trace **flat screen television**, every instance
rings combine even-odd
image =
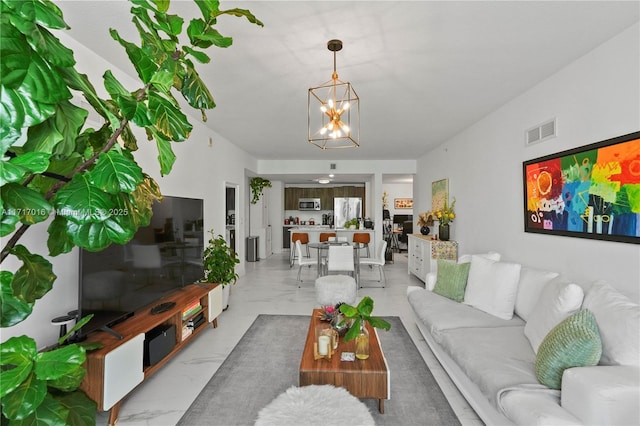
[[[78,315],[81,318],[93,313],[93,318],[76,334],[75,339],[82,340],[90,333],[97,330],[111,331],[110,327],[133,315],[136,310],[152,303],[170,292],[195,282],[203,277],[202,255],[204,242],[203,221],[203,200],[188,198],[164,196],[161,202],[154,202],[152,209],[153,213],[149,226],[139,228],[130,242],[124,245],[113,244],[103,251],[95,252],[80,249],[80,279]]]

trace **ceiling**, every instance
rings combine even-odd
[[[638,21],[640,7],[637,1],[230,1],[222,0],[221,9],[239,7],[251,10],[264,24],[263,28],[248,23],[245,19],[228,16],[219,17],[217,29],[224,35],[234,37],[233,47],[209,51],[213,62],[198,69],[214,96],[217,107],[208,113],[207,126],[258,159],[307,159],[318,160],[415,159],[452,137],[504,104]],[[323,151],[307,142],[307,89],[331,79],[334,55],[327,48],[327,40],[339,38],[345,45],[337,55],[337,71],[341,80],[351,82],[360,97],[360,148]],[[137,43],[137,35],[128,15],[129,3],[121,1],[58,1],[71,28],[69,34],[125,72],[134,73],[124,52],[108,35],[108,28],[116,28],[124,38]],[[173,1],[170,11],[187,18],[199,16],[191,1]]]

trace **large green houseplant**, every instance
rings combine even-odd
[[[12,327],[28,317],[37,301],[50,291],[56,278],[50,261],[17,243],[31,226],[49,221],[47,246],[51,257],[67,253],[76,245],[90,251],[100,251],[113,243],[124,244],[132,238],[139,226],[149,225],[153,201],[162,197],[157,183],[138,166],[133,155],[138,145],[131,126],[143,128],[148,138],[156,143],[161,174],[170,173],[175,160],[171,143],[185,141],[193,129],[175,96],[179,94],[206,119],[205,110],[215,107],[213,97],[197,72],[195,62],[208,63],[211,59],[205,51],[212,46],[229,47],[233,39],[221,35],[215,28],[219,15],[246,17],[252,23],[263,26],[247,9],[220,10],[218,0],[194,0],[202,16],[187,23],[178,15],[169,13],[170,0],[130,0],[132,20],[140,36],[139,44],[123,39],[115,28],[110,30],[111,37],[123,47],[140,80],[138,88],[126,88],[108,69],[103,75],[103,83],[109,97],[102,99],[87,76],[78,72],[73,52],[55,37],[53,31],[67,29],[61,10],[50,0],[0,0],[0,148],[2,154],[0,172],[0,237],[3,237],[0,263],[14,257],[21,266],[14,272],[0,271],[0,327]],[[27,335],[9,339],[0,345],[0,395],[3,418],[13,424],[85,425],[95,423],[95,404],[77,389],[84,376],[85,348],[75,343],[42,353],[37,351],[35,341]],[[105,121],[99,128],[90,128],[86,121],[89,111],[72,103],[73,94],[82,96]]]
[[[235,284],[238,278],[238,274],[235,270],[235,265],[240,263],[237,253],[232,248],[227,245],[226,241],[222,235],[215,235],[214,231],[210,230],[211,237],[204,251],[203,256],[204,276],[201,281],[209,283],[217,283],[223,286],[223,306],[226,310],[228,304],[229,292],[228,284]]]

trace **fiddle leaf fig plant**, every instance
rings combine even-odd
[[[78,72],[73,51],[62,44],[53,32],[68,28],[60,8],[51,0],[0,0],[0,162],[0,235],[2,242],[0,263],[13,257],[19,266],[15,272],[3,270],[0,274],[0,327],[12,327],[30,315],[36,302],[50,291],[56,279],[51,263],[40,254],[31,252],[18,242],[30,227],[47,223],[49,257],[69,253],[75,245],[90,251],[99,251],[114,243],[123,244],[129,241],[139,227],[150,224],[152,202],[162,197],[158,184],[138,166],[133,154],[139,146],[131,126],[143,128],[148,140],[156,144],[161,175],[169,174],[175,161],[171,143],[186,141],[193,128],[176,97],[180,96],[206,120],[205,110],[215,108],[213,96],[200,77],[195,65],[211,62],[206,50],[212,47],[229,48],[233,39],[221,35],[215,28],[219,16],[226,15],[245,18],[252,24],[263,25],[250,11],[236,8],[222,11],[218,0],[194,0],[202,16],[187,23],[181,16],[169,12],[171,0],[130,0],[132,20],[140,36],[138,44],[124,39],[115,28],[110,30],[109,36],[123,48],[139,78],[139,87],[127,88],[110,70],[104,71],[102,83],[109,97],[102,99],[87,75]],[[33,338],[22,336],[1,343],[0,397],[2,401],[2,415],[12,424],[57,424],[86,425],[95,423],[95,405],[78,388],[84,374],[84,348],[75,344],[39,353]],[[88,110],[75,105],[74,96],[83,97],[104,122],[93,127],[87,122]]]
[[[369,323],[373,327],[388,330],[392,327],[387,321],[379,317],[371,316],[375,302],[369,296],[365,296],[356,307],[346,304],[342,304],[340,307],[340,312],[342,312],[346,318],[353,319],[353,323],[345,335],[344,340],[346,342],[354,339],[358,335],[360,328],[360,324],[365,321]]]

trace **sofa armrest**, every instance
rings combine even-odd
[[[562,380],[561,399],[561,406],[588,425],[619,424],[640,424],[640,408],[638,404],[640,397],[640,368],[635,366],[594,366],[570,368],[564,371]]]
[[[437,278],[437,274],[433,272],[428,272],[425,278],[425,289],[430,290],[428,291],[433,291],[434,288],[436,283]]]

